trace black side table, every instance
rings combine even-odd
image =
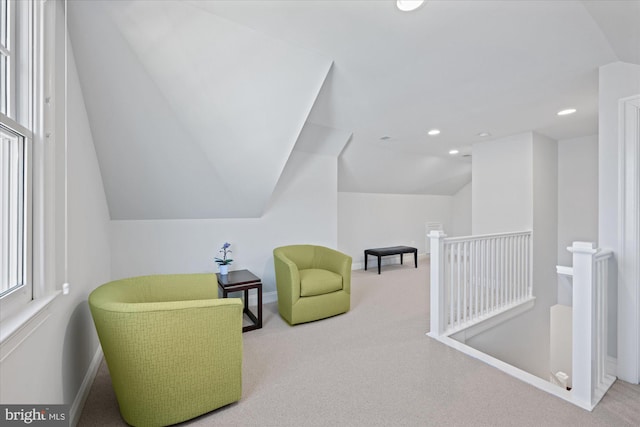
[[[222,292],[223,298],[227,298],[229,293],[244,291],[244,312],[254,324],[242,327],[243,332],[261,328],[262,326],[262,286],[261,279],[256,276],[248,270],[238,270],[236,271],[230,271],[227,275],[223,275],[216,273],[218,285]],[[255,289],[257,293],[257,316],[249,310],[249,290]]]

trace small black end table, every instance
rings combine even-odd
[[[256,276],[248,270],[239,270],[235,271],[229,271],[228,275],[223,275],[216,273],[218,285],[222,292],[223,298],[227,298],[229,293],[235,292],[244,291],[244,312],[253,323],[252,325],[244,326],[242,330],[244,332],[261,328],[262,326],[262,286],[261,279]],[[249,290],[255,289],[257,293],[257,316],[249,310]]]
[[[376,256],[378,260],[378,275],[381,271],[381,257],[385,256],[396,255],[400,255],[400,261],[403,265],[403,253],[413,253],[415,266],[417,269],[417,248],[406,246],[395,246],[393,247],[388,247],[372,249],[367,249],[364,251],[365,265],[365,272],[367,269],[367,265],[368,255]]]

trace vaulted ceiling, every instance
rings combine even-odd
[[[118,219],[256,217],[262,213],[293,148],[338,156],[340,191],[429,194],[453,194],[470,181],[471,144],[531,130],[559,140],[597,133],[597,67],[617,60],[640,63],[640,1],[428,1],[414,13],[399,12],[392,1],[111,1],[69,1],[70,34],[112,217]],[[555,112],[568,106],[579,110],[573,116],[559,117]],[[426,133],[434,127],[442,132],[433,138]],[[447,154],[454,147],[462,152],[457,157]],[[490,137],[478,137],[479,132],[491,132]]]

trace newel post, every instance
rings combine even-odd
[[[429,336],[439,336],[443,334],[445,329],[445,309],[444,304],[445,300],[444,279],[444,238],[447,236],[441,231],[432,230],[429,234],[431,251],[430,256],[430,329]]]
[[[592,402],[595,382],[596,378],[595,373],[595,317],[593,308],[595,300],[594,269],[594,256],[597,251],[592,242],[573,242],[572,246],[567,248],[573,255],[573,297],[572,320],[573,325],[572,340],[572,367],[573,371],[572,392],[575,398],[590,406]]]

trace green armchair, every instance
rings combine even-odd
[[[291,245],[277,248],[273,250],[279,313],[291,325],[313,321],[347,312],[350,308],[351,273],[352,257],[332,249],[320,246],[308,245]]]
[[[218,299],[216,274],[186,274],[136,277],[107,283],[94,290],[89,297],[89,305],[110,374],[122,417],[127,423],[137,426],[158,426],[179,423],[239,400],[241,396],[242,346],[242,301],[236,298]]]

